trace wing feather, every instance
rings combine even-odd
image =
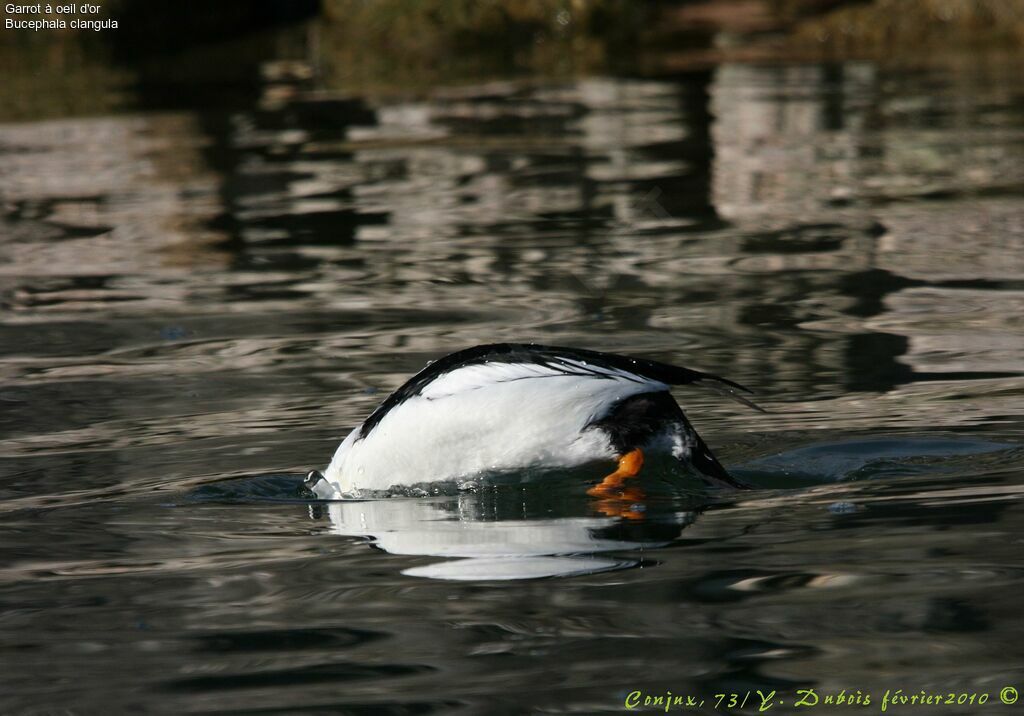
[[[656,361],[588,350],[532,344],[506,344],[481,345],[451,354],[429,364],[388,397],[364,422],[360,431],[360,439],[368,435],[387,413],[410,398],[418,396],[433,400],[510,381],[565,376],[577,376],[649,386],[652,391],[665,390],[670,386],[702,382],[733,399],[756,409],[761,409],[736,391],[752,392],[744,386],[722,377]]]

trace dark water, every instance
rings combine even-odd
[[[298,82],[272,82],[245,108],[156,111],[0,125],[0,509],[0,711],[7,713],[604,713],[621,711],[630,692],[688,694],[707,701],[689,712],[715,713],[715,694],[777,690],[773,712],[790,712],[796,689],[870,694],[874,713],[886,690],[989,694],[987,706],[931,706],[938,713],[1010,712],[998,703],[1003,687],[1024,688],[1024,630],[1021,625],[1024,374],[1024,101],[1015,68],[973,67],[899,72],[849,65],[774,67],[731,65],[660,80],[596,79],[451,88],[405,101],[350,98]],[[760,489],[741,495],[670,492],[624,509],[589,499],[578,484],[500,486],[456,495],[329,504],[304,499],[300,472],[325,465],[340,438],[408,375],[445,352],[481,342],[530,340],[639,354],[721,373],[755,388],[765,415],[695,390],[676,394],[723,462]]]

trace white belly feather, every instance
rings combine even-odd
[[[584,375],[560,373],[542,365],[495,363],[461,367],[432,381],[420,392],[391,409],[364,439],[357,429],[340,445],[326,471],[321,497],[333,497],[362,489],[386,491],[389,487],[458,479],[492,471],[577,466],[594,460],[615,458],[614,450],[603,432],[586,426],[604,415],[615,402],[629,396],[668,389],[666,385],[654,380],[604,371]]]

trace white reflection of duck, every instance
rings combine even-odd
[[[504,504],[481,509],[482,497],[469,492],[454,498],[336,501],[325,506],[331,522],[331,532],[339,535],[369,537],[376,546],[390,554],[443,557],[446,561],[406,569],[403,573],[412,576],[465,580],[516,579],[576,575],[631,567],[640,563],[634,557],[610,556],[604,553],[661,547],[670,543],[695,519],[697,511],[667,512],[641,522],[629,522],[603,517],[551,517],[531,519],[517,510],[513,494]]]
[[[619,467],[588,492],[601,498],[630,492],[623,482],[639,473],[646,454],[668,454],[712,483],[741,487],[725,470],[689,422],[670,393],[670,386],[702,382],[715,386],[744,403],[754,405],[731,390],[745,388],[724,378],[660,362],[594,351],[529,344],[494,344],[465,349],[433,362],[395,391],[341,443],[324,475],[311,471],[307,484],[324,499],[423,483],[461,480],[489,473],[574,467],[599,461],[617,461]]]

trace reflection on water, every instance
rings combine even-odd
[[[409,568],[402,573],[414,576],[467,580],[521,579],[578,575],[637,566],[639,559],[606,557],[605,553],[666,546],[696,516],[691,512],[645,513],[642,519],[622,520],[611,517],[567,517],[550,506],[531,515],[524,491],[513,492],[498,489],[490,501],[476,492],[439,503],[428,499],[395,499],[361,502],[333,502],[326,507],[332,533],[345,536],[369,536],[378,548],[396,555],[420,555],[460,559]]]
[[[579,484],[554,476],[517,485],[502,484],[479,486],[452,496],[336,501],[310,506],[311,519],[329,518],[331,534],[368,538],[374,546],[391,554],[438,557],[452,560],[404,569],[405,575],[462,580],[501,580],[576,575],[641,566],[643,552],[672,545],[704,510],[731,502],[759,503],[776,499],[781,503],[803,497],[792,492],[768,493],[763,488],[789,490],[840,482],[947,474],[972,467],[977,457],[1013,449],[1011,444],[962,439],[905,437],[815,444],[766,456],[732,468],[734,473],[756,488],[753,493],[709,494],[673,482],[652,483],[648,475],[640,478],[645,489],[634,499],[581,500]],[[220,499],[251,499],[254,495],[250,481],[217,490]],[[841,515],[865,509],[862,495],[828,504],[828,510]],[[641,553],[630,557],[608,558],[610,553]]]
[[[864,63],[779,67],[728,65],[663,79],[614,79],[442,88],[415,100],[352,98],[283,80],[241,109],[179,110],[0,125],[0,464],[4,711],[68,708],[88,710],[472,712],[500,700],[516,712],[617,710],[628,691],[713,693],[754,688],[997,690],[1017,678],[1021,465],[1024,104],[1003,70],[991,67],[895,72]],[[660,495],[636,510],[603,510],[578,486],[516,486],[419,499],[310,504],[293,478],[248,478],[322,467],[344,433],[425,361],[468,344],[529,339],[640,354],[715,371],[755,388],[768,414],[741,411],[693,388],[676,395],[725,464],[761,488],[743,496]]]

